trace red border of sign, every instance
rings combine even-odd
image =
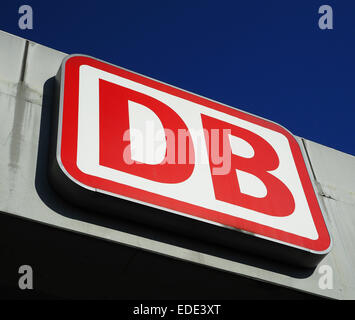
[[[284,128],[274,123],[243,112],[196,95],[112,65],[86,56],[70,56],[63,64],[64,72],[64,92],[62,86],[62,126],[59,130],[60,148],[60,161],[69,175],[80,183],[89,187],[109,192],[118,196],[122,196],[149,204],[172,210],[246,231],[263,236],[276,241],[300,247],[304,249],[319,252],[324,252],[330,248],[331,240],[316,196],[299,146],[295,138]],[[83,173],[77,166],[78,105],[79,85],[79,69],[81,65],[88,65],[156,89],[205,106],[262,126],[278,132],[286,136],[289,142],[298,172],[319,237],[313,240],[253,222],[231,216],[227,214],[208,209],[171,198],[108,180]]]

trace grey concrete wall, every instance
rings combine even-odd
[[[322,296],[339,299],[355,299],[355,249],[355,157],[304,139],[302,139],[308,154],[318,192],[322,195],[326,220],[333,239],[333,249],[315,270],[298,270],[244,257],[239,254],[216,252],[209,250],[208,246],[202,250],[197,246],[186,244],[180,245],[178,241],[160,241],[158,236],[148,237],[138,232],[130,232],[130,228],[122,225],[107,217],[88,217],[87,213],[64,202],[51,190],[46,177],[46,169],[49,127],[48,115],[50,106],[51,78],[55,75],[65,54],[0,31],[0,214],[6,213],[45,224],[106,240],[139,248],[163,255],[197,263],[204,266],[223,270],[250,278],[271,283]],[[322,275],[319,271],[323,265],[329,266],[333,272],[333,289],[323,289],[318,285]]]

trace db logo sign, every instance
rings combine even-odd
[[[146,77],[89,57],[74,55],[65,59],[57,76],[58,90],[58,111],[55,123],[56,153],[53,159],[50,172],[54,187],[71,201],[98,212],[114,214],[123,218],[166,228],[186,236],[201,237],[206,240],[303,265],[314,266],[329,250],[331,241],[303,155],[302,146],[292,134],[277,124]]]

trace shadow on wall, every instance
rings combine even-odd
[[[62,198],[56,193],[50,184],[48,177],[48,168],[51,140],[51,126],[53,113],[55,109],[54,102],[55,79],[54,77],[47,80],[44,85],[40,129],[38,152],[35,181],[35,187],[38,194],[42,201],[52,210],[59,214],[69,218],[101,226],[168,244],[188,249],[229,260],[283,274],[295,278],[308,278],[315,270],[292,266],[250,255],[210,243],[203,242],[196,239],[176,234],[148,226],[121,219],[116,217],[100,215],[94,212],[90,212],[73,205]]]

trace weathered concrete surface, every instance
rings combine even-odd
[[[298,270],[228,252],[208,245],[198,245],[169,236],[131,226],[107,217],[90,216],[85,212],[68,204],[57,196],[48,184],[46,171],[49,135],[49,122],[51,86],[51,79],[56,73],[65,54],[0,31],[0,109],[0,211],[60,228],[135,247],[237,274],[261,281],[269,282],[322,296],[339,299],[355,299],[355,251],[353,247],[355,240],[355,157],[309,141],[304,140],[307,151],[315,177],[315,182],[324,202],[326,219],[333,239],[333,249],[315,270]],[[322,275],[319,271],[319,267],[329,265],[333,271],[333,289],[323,289],[318,285]]]

